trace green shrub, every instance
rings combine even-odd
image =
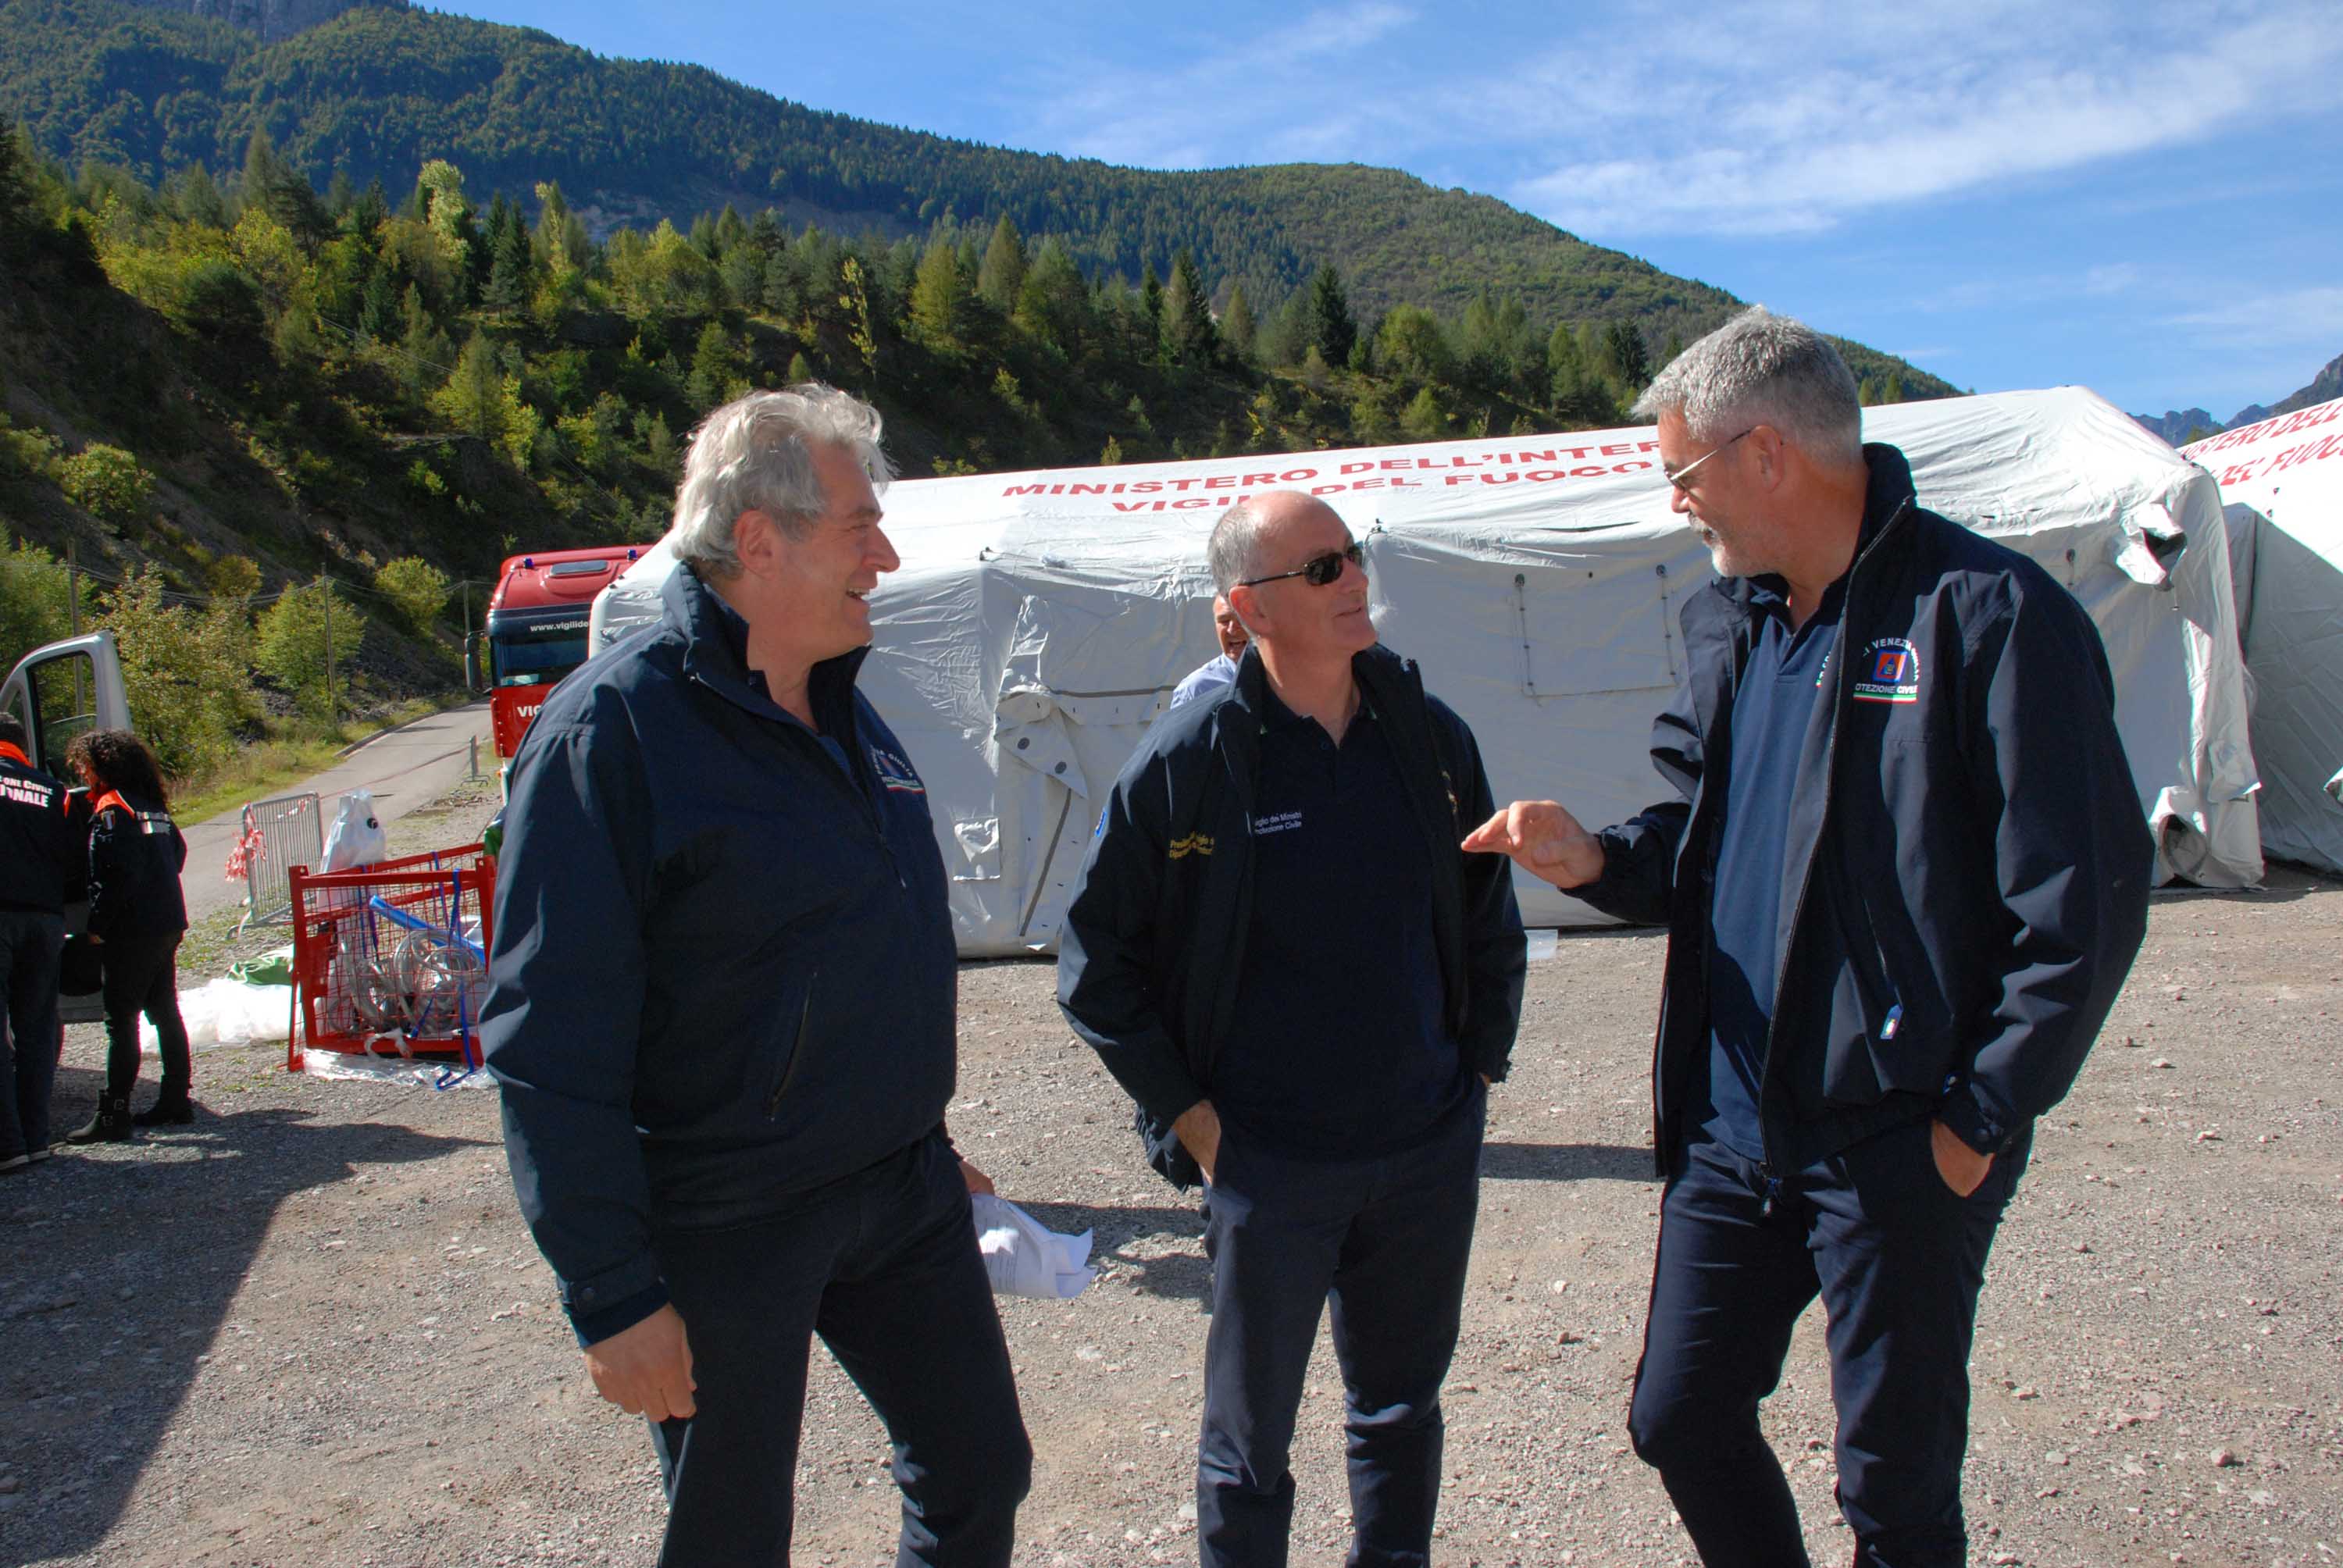
[[[58,480],[68,498],[93,515],[116,523],[135,521],[145,512],[152,492],[153,477],[129,452],[116,447],[95,443],[58,465]]]

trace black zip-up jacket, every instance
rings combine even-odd
[[[1846,588],[1826,699],[1815,702],[1804,739],[1779,904],[1777,985],[1759,1107],[1769,1172],[1791,1171],[1894,1122],[1933,1113],[1979,1152],[1999,1152],[2068,1091],[2144,938],[2154,849],[2115,719],[2115,687],[2096,628],[2072,596],[2035,562],[1918,506],[1907,462],[1895,447],[1872,444],[1865,524]],[[1689,1076],[1709,1047],[1706,983],[1711,894],[1735,690],[1756,631],[1748,579],[1720,579],[1688,600],[1681,615],[1689,672],[1653,733],[1654,765],[1680,797],[1600,834],[1606,869],[1575,895],[1604,912],[1671,928],[1653,1076],[1656,1150],[1664,1175],[1681,1133]]]
[[[170,936],[185,931],[188,924],[180,878],[187,854],[183,836],[159,801],[133,801],[117,792],[105,792],[95,802],[89,842],[89,932],[109,943]]]
[[[1172,1121],[1208,1094],[1212,1061],[1229,1032],[1252,914],[1253,811],[1266,676],[1257,650],[1247,648],[1232,686],[1160,719],[1126,766],[1107,800],[1060,935],[1059,1000],[1065,1016],[1138,1104],[1138,1125],[1154,1168],[1183,1190],[1201,1176],[1171,1129]],[[1425,691],[1416,664],[1378,646],[1354,656],[1353,674],[1383,722],[1429,850],[1433,879],[1433,928],[1448,1028],[1468,1066],[1495,1081],[1505,1077],[1521,1010],[1527,953],[1507,859],[1460,851],[1459,840],[1493,811],[1476,743],[1462,719]]]
[[[0,910],[61,914],[70,889],[79,883],[80,850],[67,789],[57,779],[32,766],[22,751],[11,745],[0,750]]]
[[[769,1216],[793,1194],[869,1167],[939,1128],[954,1085],[957,964],[946,878],[923,786],[889,729],[854,687],[864,649],[815,666],[810,698],[822,734],[840,741],[854,770],[850,779],[817,736],[751,685],[718,598],[686,567],[663,588],[664,618],[583,667],[553,690],[515,759],[498,869],[490,991],[480,1016],[485,1060],[501,1086],[508,1156],[524,1217],[556,1274],[580,1341],[589,1343],[630,1326],[666,1302],[652,1231],[725,1227]]]

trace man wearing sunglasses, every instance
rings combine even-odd
[[[1230,508],[1209,546],[1215,582],[1253,637],[1230,686],[1164,717],[1124,770],[1106,805],[1061,935],[1060,1000],[1069,1020],[1134,1098],[1153,1162],[1179,1186],[1202,1179],[1214,1282],[1196,1498],[1201,1561],[1260,1568],[1284,1563],[1294,1494],[1287,1460],[1307,1362],[1326,1304],[1343,1377],[1356,1563],[1427,1562],[1441,1473],[1441,1389],[1458,1332],[1488,1082],[1504,1076],[1520,1010],[1526,954],[1506,861],[1460,851],[1463,829],[1493,809],[1472,733],[1447,707],[1425,693],[1417,666],[1376,644],[1363,550],[1328,506],[1299,492],[1271,492]]]
[[[2092,621],[2062,586],[2033,562],[1918,506],[1908,464],[1894,447],[1862,444],[1856,384],[1835,349],[1810,328],[1754,308],[1687,349],[1644,394],[1677,513],[1689,517],[1720,578],[1683,609],[1685,681],[1654,727],[1654,763],[1679,798],[1592,835],[1555,802],[1515,802],[1468,838],[1613,915],[1671,927],[1654,1064],[1655,1145],[1665,1181],[1651,1305],[1629,1426],[1707,1564],[1775,1568],[1808,1562],[1790,1490],[1757,1422],[1801,1312],[1822,1297],[1838,1422],[1836,1493],[1860,1568],[1955,1568],[1967,1560],[1960,1488],[1969,1395],[1966,1370],[1987,1249],[2026,1160],[2032,1126],[2070,1087],[2143,939],[2153,851],[2114,717],[2114,682]]]
[[[1213,626],[1221,653],[1182,680],[1175,688],[1167,708],[1175,709],[1214,692],[1233,681],[1238,661],[1249,641],[1249,633],[1224,595],[1216,595],[1212,607]]]

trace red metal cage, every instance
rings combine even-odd
[[[288,874],[297,1007],[301,1027],[288,1044],[288,1069],[299,1070],[305,1047],[349,1053],[456,1056],[477,1067],[476,1024],[487,988],[486,955],[492,939],[493,862],[478,844],[386,860],[357,870],[315,874],[297,866]]]

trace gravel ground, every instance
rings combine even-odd
[[[506,1181],[492,1094],[289,1076],[276,1048],[200,1055],[197,1122],[0,1178],[0,1563],[151,1565],[645,1563],[663,1513],[642,1428],[594,1399]],[[2048,1119],[1994,1256],[1973,1369],[1976,1397],[1967,1490],[1977,1563],[2332,1564],[2343,1549],[2343,1314],[2336,1238],[2343,1210],[2343,884],[2275,870],[2265,893],[2159,897],[2142,960],[2074,1096]],[[1440,1555],[1457,1564],[1677,1563],[1691,1554],[1656,1480],[1627,1451],[1623,1415],[1638,1349],[1658,1191],[1649,1177],[1645,1070],[1663,943],[1653,933],[1572,936],[1534,970],[1514,1077],[1494,1096],[1464,1336],[1446,1392],[1451,1437]],[[1018,1561],[1054,1568],[1192,1560],[1192,1478],[1207,1281],[1196,1211],[1140,1162],[1121,1095],[1056,1018],[1048,965],[1008,962],[964,969],[958,1139],[1011,1196],[1059,1230],[1094,1229],[1104,1274],[1073,1302],[1001,1302],[1038,1461]],[[802,1563],[890,1563],[895,1503],[877,1422],[826,1357],[818,1356],[798,1485]],[[1818,1315],[1807,1314],[1765,1423],[1790,1471],[1817,1561],[1844,1560],[1847,1540],[1831,1504],[1830,1409]],[[1322,1335],[1297,1443],[1296,1562],[1338,1563],[1347,1538],[1336,1377]],[[394,851],[464,841],[489,809],[477,789],[394,829]],[[86,1117],[97,1091],[102,1035],[72,1030],[57,1100],[62,1126]],[[200,979],[249,949],[215,925],[191,936],[183,979]]]

